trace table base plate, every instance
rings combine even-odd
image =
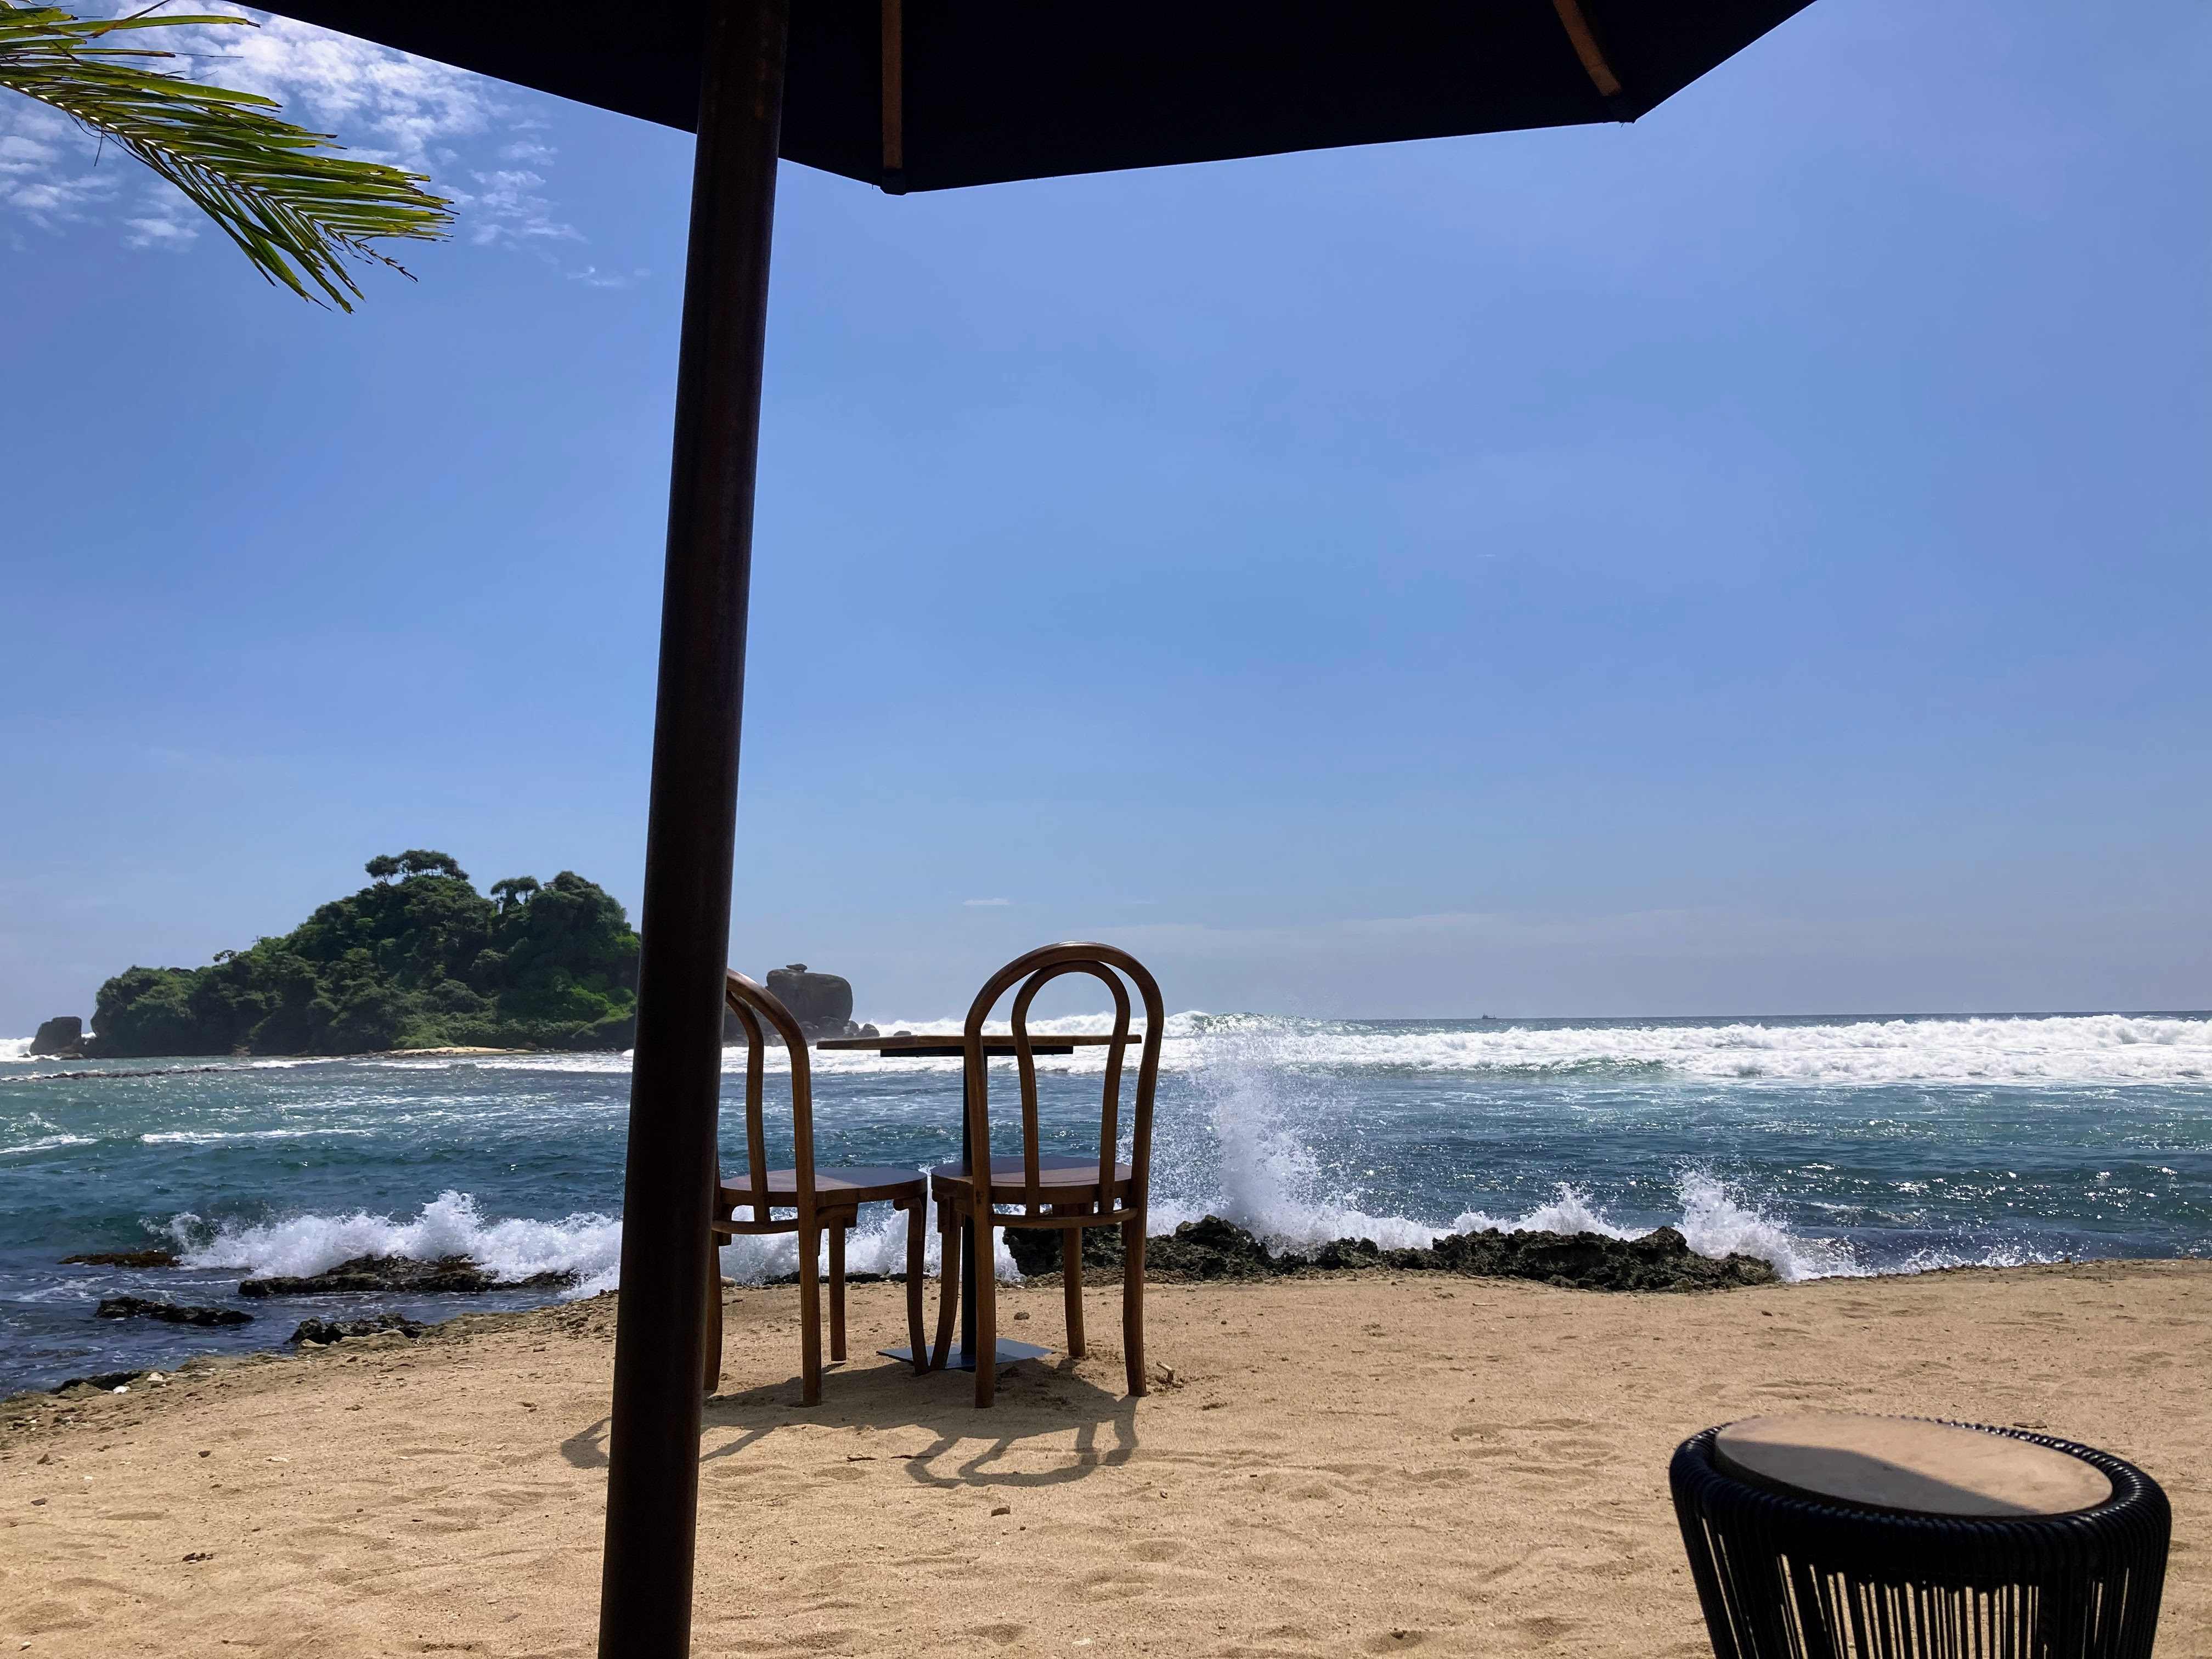
[[[1024,1342],[1002,1340],[997,1344],[997,1364],[1002,1368],[1025,1359],[1043,1358],[1051,1352],[1048,1348]],[[971,1371],[975,1369],[975,1358],[967,1349],[956,1349],[949,1358],[946,1369]],[[910,1364],[914,1362],[914,1352],[909,1346],[879,1349],[879,1353]]]

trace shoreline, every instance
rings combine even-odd
[[[1006,1372],[994,1410],[976,1413],[964,1373],[918,1378],[872,1351],[903,1337],[902,1291],[894,1283],[853,1286],[851,1362],[829,1369],[821,1407],[798,1407],[796,1295],[787,1289],[728,1289],[723,1379],[704,1416],[696,1643],[701,1651],[1261,1655],[1396,1651],[1614,1659],[1705,1651],[1664,1480],[1673,1445],[1707,1425],[1799,1405],[2026,1425],[2088,1441],[2140,1463],[2166,1487],[2176,1516],[2160,1651],[2212,1647],[2212,1566],[2196,1547],[2212,1519],[2212,1404],[2204,1393],[2212,1261],[2179,1261],[1982,1268],[1747,1288],[1724,1296],[1578,1293],[1526,1282],[1370,1271],[1238,1285],[1157,1285],[1147,1296],[1149,1397],[1123,1398],[1114,1290],[1089,1294],[1090,1356],[1061,1355],[1060,1291],[1036,1284],[1001,1289],[1006,1328],[1056,1351]],[[347,1656],[442,1650],[493,1655],[588,1655],[595,1630],[613,1294],[517,1313],[465,1314],[421,1335],[356,1339],[307,1354],[218,1358],[122,1395],[15,1395],[0,1407],[0,1632],[38,1654],[130,1656],[265,1648]]]
[[[1825,1286],[1878,1286],[1916,1281],[2201,1268],[2207,1276],[2206,1316],[2212,1320],[2212,1257],[2097,1258],[1998,1265],[1957,1264],[1888,1273],[1664,1289],[1601,1289],[1565,1285],[1521,1276],[1389,1266],[1333,1267],[1304,1264],[1267,1274],[1204,1277],[1147,1267],[1147,1287],[1172,1291],[1202,1289],[1233,1296],[1261,1293],[1271,1288],[1358,1284],[1422,1286],[1448,1297],[1462,1285],[1540,1288],[1593,1304],[1630,1299],[1668,1304],[1734,1297],[1754,1290],[1792,1295]],[[185,1373],[289,1360],[340,1349],[353,1354],[386,1337],[349,1337],[328,1346],[283,1337],[270,1346],[190,1352],[173,1364],[125,1368],[0,1393],[0,1420],[57,1401],[93,1398],[148,1381],[167,1383]],[[391,1344],[470,1333],[577,1309],[617,1305],[618,1290],[570,1300],[553,1297],[528,1307],[481,1310],[466,1306],[441,1317],[414,1322],[414,1337],[390,1336]],[[316,1306],[339,1320],[378,1315],[371,1293],[349,1293],[341,1297],[303,1297],[300,1324],[317,1321]],[[734,1297],[795,1291],[796,1273],[756,1280],[722,1279],[726,1304]],[[1063,1274],[1054,1269],[1000,1283],[999,1297],[1062,1289]],[[902,1275],[861,1272],[847,1274],[850,1291],[903,1294]],[[1119,1298],[1119,1268],[1106,1273],[1086,1263],[1085,1302]],[[934,1272],[925,1276],[929,1320],[933,1322],[942,1279]],[[420,1302],[420,1297],[396,1291],[388,1300]],[[2212,1326],[2208,1326],[2206,1357],[2212,1365]],[[497,1285],[492,1293],[525,1288]]]

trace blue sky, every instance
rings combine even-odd
[[[2212,63],[2212,13],[2188,0],[2121,9],[2021,0],[1826,0],[1635,125],[1388,147],[900,198],[787,166],[780,196],[732,960],[752,969],[799,958],[852,976],[864,1016],[942,1014],[1016,950],[1067,934],[1120,939],[1155,963],[1173,1006],[1362,1016],[2203,1006],[2212,1003],[2212,745],[2208,147],[2197,107]],[[233,67],[365,151],[422,159],[463,201],[463,230],[344,318],[276,294],[111,154],[96,168],[15,99],[0,114],[0,374],[10,411],[0,539],[0,1032],[88,1007],[99,981],[131,963],[187,963],[294,923],[386,849],[445,848],[481,879],[572,867],[637,898],[689,138],[280,27]]]

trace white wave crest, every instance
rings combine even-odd
[[[0,1146],[0,1157],[29,1154],[51,1150],[96,1144],[96,1138],[69,1133],[55,1133],[16,1145]]]
[[[1163,1071],[1183,1074],[1214,1065],[1221,1053],[1260,1042],[1277,1066],[1552,1077],[1637,1073],[1699,1081],[1832,1085],[1929,1085],[2092,1086],[2191,1084],[2212,1080],[2212,1018],[2130,1014],[1844,1019],[1807,1024],[1744,1020],[1703,1024],[1443,1022],[1406,1024],[1186,1012],[1170,1017],[1163,1034]],[[957,1058],[921,1060],[816,1049],[810,1060],[819,1073],[957,1069]],[[1038,1059],[1040,1071],[1089,1073],[1103,1069],[1105,1050],[1091,1048]],[[945,1018],[874,1021],[881,1030],[958,1038],[961,1021]],[[1036,1036],[1104,1031],[1107,1021],[1096,1014],[1031,1023]],[[726,1069],[742,1069],[743,1049],[726,1050]],[[786,1069],[783,1057],[771,1056],[770,1069]]]
[[[1561,1182],[1552,1200],[1510,1218],[1467,1210],[1446,1225],[1364,1211],[1354,1193],[1328,1190],[1319,1159],[1300,1131],[1336,1106],[1325,1087],[1307,1088],[1297,1068],[1281,1064],[1282,1023],[1240,1020],[1215,1033],[1206,1062],[1190,1079],[1206,1106],[1211,1146],[1172,1146],[1156,1174],[1155,1230],[1163,1231],[1208,1212],[1242,1225],[1276,1249],[1307,1250],[1340,1238],[1364,1238],[1387,1249],[1425,1248],[1447,1233],[1480,1231],[1588,1232],[1625,1240],[1647,1231],[1616,1224],[1580,1188]],[[1675,1185],[1681,1213],[1673,1223],[1692,1250],[1716,1258],[1739,1252],[1766,1261],[1787,1280],[1867,1272],[1845,1245],[1800,1236],[1704,1170],[1681,1172]]]
[[[1553,1078],[1637,1076],[1707,1082],[1822,1085],[2118,1086],[2200,1084],[2212,1080],[2212,1018],[2193,1015],[2077,1015],[1842,1019],[1802,1024],[1753,1019],[1701,1024],[1323,1021],[1253,1014],[1217,1015],[1192,1011],[1169,1017],[1163,1036],[1163,1071],[1181,1075],[1215,1066],[1224,1047],[1233,1052],[1258,1041],[1278,1067]],[[627,1051],[356,1060],[259,1060],[244,1063],[257,1068],[318,1065],[627,1075],[632,1058]],[[921,1059],[815,1048],[809,1060],[816,1073],[832,1076],[957,1071],[957,1057]],[[945,1018],[873,1021],[880,1030],[958,1039],[963,1022]],[[1095,1048],[1037,1060],[1042,1073],[1096,1073],[1104,1066],[1105,1050]],[[1097,1013],[1031,1022],[1036,1036],[1103,1032],[1108,1021]],[[743,1071],[744,1048],[725,1048],[725,1073]],[[772,1044],[768,1070],[787,1073],[789,1058]],[[994,1070],[1012,1070],[1011,1058],[994,1061]]]
[[[256,1276],[313,1274],[361,1255],[393,1255],[422,1261],[465,1255],[506,1282],[550,1272],[574,1273],[578,1281],[562,1295],[569,1300],[617,1288],[622,1223],[604,1214],[584,1212],[554,1222],[514,1218],[487,1221],[472,1195],[448,1190],[424,1205],[416,1217],[405,1220],[361,1212],[342,1216],[306,1214],[265,1224],[210,1227],[191,1212],[177,1216],[167,1225],[185,1267],[240,1270]],[[905,1217],[872,1210],[848,1237],[848,1272],[902,1274],[905,1269]],[[797,1239],[787,1235],[739,1238],[722,1252],[722,1273],[741,1283],[757,1284],[797,1270]],[[1019,1278],[1001,1238],[997,1253],[998,1277],[1010,1280]],[[933,1228],[926,1243],[928,1272],[938,1270],[938,1242]]]
[[[1708,1172],[1690,1170],[1679,1176],[1675,1188],[1682,1214],[1672,1224],[1694,1252],[1716,1259],[1739,1253],[1767,1261],[1786,1282],[1837,1276],[1861,1276],[1869,1273],[1846,1245],[1833,1240],[1805,1237],[1740,1197]],[[1553,1200],[1511,1219],[1498,1219],[1478,1211],[1462,1213],[1447,1231],[1468,1232],[1495,1228],[1502,1231],[1590,1232],[1620,1240],[1642,1237],[1650,1231],[1617,1225],[1588,1195],[1570,1183],[1560,1182]]]
[[[303,1215],[264,1224],[210,1227],[189,1212],[174,1218],[167,1229],[179,1244],[180,1261],[187,1267],[242,1269],[256,1276],[313,1274],[358,1256],[381,1254],[431,1261],[456,1255],[469,1257],[501,1280],[514,1281],[549,1271],[574,1273],[580,1281],[568,1294],[584,1297],[613,1286],[618,1261],[620,1222],[603,1214],[585,1212],[556,1221],[514,1218],[485,1221],[472,1195],[449,1190],[428,1202],[411,1221],[356,1212],[348,1216]]]
[[[1181,1016],[1169,1024],[1167,1060],[1187,1065],[1192,1044],[1264,1033],[1272,1060],[1284,1066],[1550,1075],[1641,1070],[1700,1080],[1837,1085],[2112,1085],[2191,1083],[2212,1079],[2212,1018],[2101,1014],[2080,1016],[1850,1020],[1805,1024],[1739,1022],[1706,1024],[1459,1025],[1406,1030],[1370,1024],[1297,1021],[1254,1016]]]
[[[29,1049],[33,1039],[30,1037],[0,1038],[0,1062],[30,1059]]]

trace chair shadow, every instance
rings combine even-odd
[[[974,1404],[972,1373],[951,1370],[919,1377],[902,1364],[825,1368],[822,1405],[800,1407],[798,1378],[707,1399],[703,1433],[739,1426],[741,1434],[702,1453],[702,1463],[738,1456],[780,1430],[799,1425],[848,1426],[872,1430],[920,1427],[934,1437],[925,1451],[881,1455],[901,1462],[916,1483],[943,1489],[966,1487],[1043,1488],[1080,1481],[1097,1468],[1126,1464],[1140,1447],[1134,1423],[1138,1400],[1104,1390],[1078,1374],[1075,1362],[1063,1356],[1026,1361],[1001,1371],[994,1407],[979,1411]],[[1074,1430],[1071,1463],[1044,1471],[996,1468],[1024,1444]]]

